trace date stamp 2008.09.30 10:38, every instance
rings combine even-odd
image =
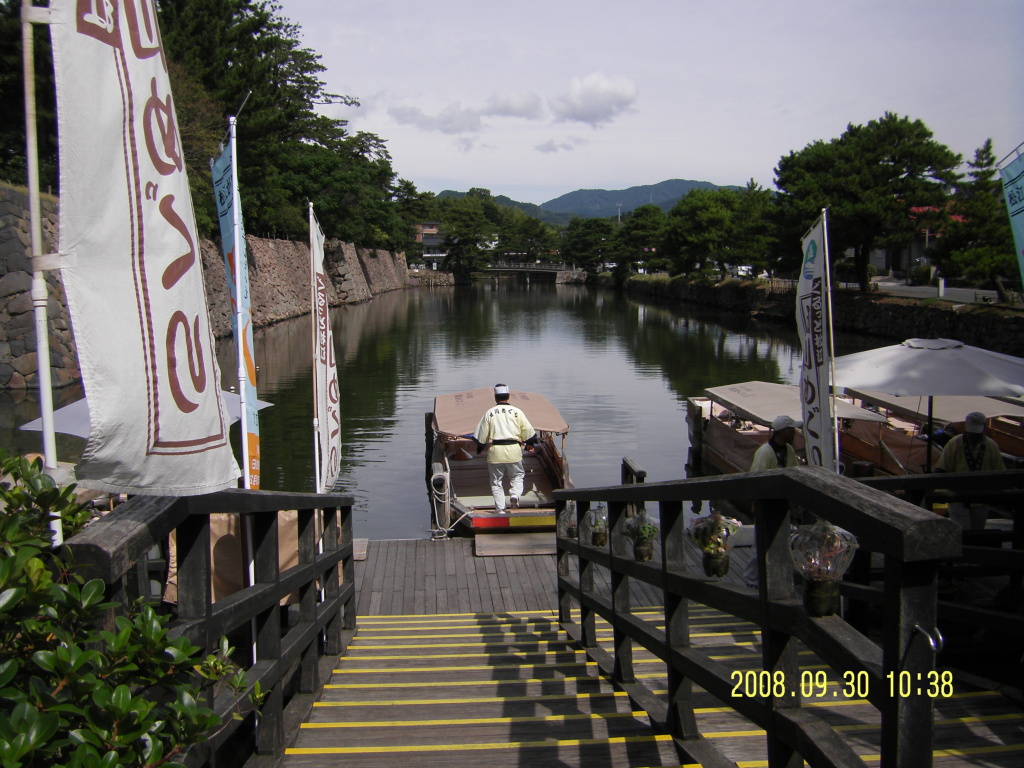
[[[761,698],[786,698],[799,696],[803,699],[868,699],[870,695],[870,677],[866,671],[844,671],[841,680],[832,681],[824,670],[813,671],[805,670],[801,672],[798,689],[789,685],[783,671],[748,670],[730,672],[730,678],[735,684],[731,693],[732,697]],[[908,698],[912,696],[926,696],[930,698],[947,698],[953,695],[953,672],[932,670],[926,673],[912,673],[907,671],[889,672],[885,677],[888,683],[888,696],[892,698]]]

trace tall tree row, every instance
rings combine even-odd
[[[206,236],[216,232],[209,164],[227,133],[227,117],[237,114],[240,188],[247,230],[255,234],[302,238],[307,234],[307,203],[312,200],[325,233],[362,246],[402,250],[413,242],[411,220],[405,218],[396,198],[416,195],[410,183],[396,178],[384,140],[372,133],[349,133],[345,121],[324,116],[320,110],[326,103],[357,104],[353,97],[328,93],[321,76],[325,69],[319,54],[301,45],[299,27],[282,15],[280,6],[270,0],[156,0],[181,136],[199,227]],[[25,183],[24,119],[22,89],[20,0],[0,0],[0,97],[6,108],[0,111],[0,179]],[[40,148],[43,187],[58,192],[55,110],[51,54],[45,29],[35,31]]]

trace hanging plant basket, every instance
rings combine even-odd
[[[591,542],[593,546],[603,547],[607,545],[607,538],[608,534],[606,529],[598,530],[594,529],[591,534]]]
[[[722,552],[716,553],[703,552],[702,564],[705,574],[710,577],[724,577],[729,573],[730,557],[727,551]]]
[[[810,526],[801,526],[790,536],[790,552],[793,563],[804,579],[804,605],[808,615],[816,617],[831,616],[840,609],[839,582],[849,565],[858,546],[857,538],[847,531],[822,520]]]
[[[654,548],[653,541],[636,541],[633,547],[635,561],[652,561]]]
[[[807,580],[804,584],[803,600],[805,609],[810,616],[819,617],[831,616],[839,610],[840,602],[839,581]]]
[[[728,574],[730,561],[729,551],[734,543],[733,538],[742,525],[740,521],[713,512],[707,516],[693,519],[689,527],[689,533],[694,542],[702,550],[702,563],[705,575],[712,577],[723,577]]]

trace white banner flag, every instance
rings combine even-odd
[[[803,352],[803,361],[800,386],[803,428],[808,463],[838,472],[838,465],[830,389],[831,348],[828,318],[829,304],[827,269],[826,221],[824,213],[803,239],[803,260],[797,290],[796,316]]]
[[[312,310],[314,341],[314,358],[313,363],[317,461],[317,493],[327,493],[333,489],[340,475],[340,464],[342,447],[340,421],[340,387],[337,373],[327,291],[328,280],[323,268],[324,250],[324,235],[316,219],[310,203],[309,212],[312,276]]]
[[[90,413],[90,440],[75,474],[89,488],[132,494],[195,495],[237,486],[239,471],[228,442],[228,423],[219,394],[220,380],[208,315],[193,210],[153,0],[99,1],[91,0],[51,0],[51,26],[57,93],[60,148],[60,249],[65,261],[62,270]]]

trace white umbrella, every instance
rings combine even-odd
[[[950,339],[909,339],[900,344],[839,357],[834,360],[834,387],[869,389],[900,396],[925,396],[929,398],[927,436],[930,446],[932,427],[932,396],[1024,396],[1024,359],[977,348]]]
[[[875,390],[899,396],[974,395],[994,397],[1024,395],[1024,359],[977,348],[950,339],[909,339],[900,344],[839,357],[834,360],[834,386]]]
[[[55,431],[88,439],[90,431],[90,417],[87,401],[83,398],[54,411],[54,427]],[[233,392],[222,390],[221,394],[231,423],[238,421],[241,417],[240,396]],[[28,422],[18,428],[22,430],[42,431],[42,418]],[[257,409],[260,410],[271,405],[268,401],[257,400]]]

